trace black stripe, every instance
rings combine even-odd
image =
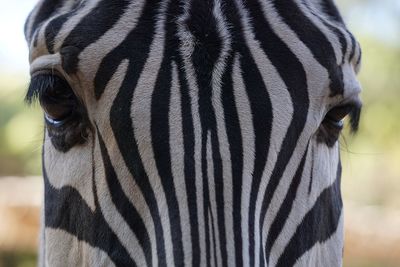
[[[302,65],[294,54],[290,50],[287,46],[272,30],[269,24],[265,19],[260,5],[252,2],[248,7],[252,18],[256,39],[260,41],[261,46],[285,83],[293,103],[293,117],[288,129],[287,133],[283,141],[280,151],[265,192],[263,199],[259,224],[261,230],[264,221],[266,212],[285,168],[287,165],[297,143],[300,134],[304,127],[307,116],[309,101],[308,96],[306,75]],[[260,246],[260,264],[264,264],[264,254],[262,246]],[[256,221],[253,213],[250,220]],[[256,196],[253,201],[255,206]],[[255,191],[256,194],[258,186]]]
[[[360,49],[358,57],[356,61],[356,66],[359,66],[361,62],[362,56],[362,52]]]
[[[48,52],[52,54],[54,53],[54,44],[55,46],[54,40],[60,31],[62,27],[70,17],[76,14],[78,10],[79,10],[86,5],[86,2],[76,1],[72,8],[67,12],[52,19],[47,25],[45,31],[45,39]]]
[[[216,209],[217,223],[219,232],[219,249],[221,250],[222,266],[227,266],[227,251],[225,225],[225,215],[224,185],[224,178],[222,166],[222,157],[220,153],[220,146],[218,140],[217,130],[215,124],[215,129],[211,132],[212,155],[213,164],[214,168],[214,190],[216,205]],[[215,249],[215,256],[217,252]]]
[[[203,177],[203,211],[205,230],[205,240],[206,252],[205,250],[206,256],[206,266],[211,266],[211,255],[210,251],[211,247],[209,223],[209,213],[208,211],[210,207],[209,190],[207,168],[208,170],[207,153],[207,135],[208,131],[203,128],[201,147],[202,179]]]
[[[222,266],[227,266],[227,260],[224,207],[224,194],[223,179],[222,162],[218,140],[217,127],[214,109],[212,105],[212,74],[216,61],[219,57],[222,45],[216,26],[217,23],[212,12],[214,5],[213,1],[209,0],[194,0],[191,4],[187,25],[195,40],[195,44],[192,59],[199,88],[199,111],[202,130],[202,165],[204,200],[204,216],[207,222],[208,217],[207,212],[209,205],[208,185],[209,178],[207,172],[207,155],[206,151],[207,139],[207,132],[211,133],[212,157],[214,170],[215,188],[215,194],[217,211],[216,218],[219,230],[220,247],[222,260]],[[208,258],[209,246],[209,239],[207,243],[207,253],[206,257]],[[206,235],[208,230],[206,226]]]
[[[310,195],[312,187],[314,175],[314,152],[315,154],[314,150],[314,146],[312,144],[311,147],[311,157],[310,178],[308,189],[308,195]]]
[[[31,40],[31,35],[28,35],[28,28],[31,23],[32,18],[34,10],[32,10],[29,14],[25,21],[24,26],[24,32],[25,40],[26,40],[28,44],[28,46]],[[31,32],[33,29],[32,27]]]
[[[33,47],[34,47],[36,48],[38,43],[39,33],[39,28],[38,28],[34,30],[32,34],[33,34]]]
[[[344,63],[346,59],[345,55],[346,55],[348,45],[344,35],[340,30],[338,26],[336,26],[329,22],[323,17],[319,14],[314,11],[310,6],[310,5],[307,1],[303,0],[302,3],[308,8],[309,12],[315,16],[320,22],[337,36],[341,45],[342,59],[342,63]]]
[[[107,0],[103,0],[84,17],[69,34],[65,39],[61,48],[68,47],[76,47],[81,53],[86,47],[95,42],[109,30],[119,19],[124,13],[124,12],[131,1],[125,0],[115,0],[111,1]],[[69,61],[74,63],[65,70],[70,74],[77,71],[79,53],[71,55],[74,58]]]
[[[223,7],[229,24],[231,29],[232,37],[232,43],[233,51],[240,52],[240,66],[243,73],[245,88],[250,103],[251,113],[253,117],[253,123],[255,138],[255,154],[253,174],[251,186],[248,225],[249,229],[249,250],[250,266],[254,266],[254,260],[255,256],[254,243],[255,204],[257,196],[257,192],[261,181],[263,171],[266,163],[271,129],[272,125],[272,108],[269,96],[259,69],[253,59],[251,53],[246,45],[245,37],[242,34],[244,30],[240,20],[240,15],[235,5],[231,2],[227,2]],[[243,261],[242,251],[238,252],[240,244],[235,243],[236,257],[237,265]],[[239,200],[237,196],[240,193],[236,193],[234,201],[237,207]],[[238,158],[232,166],[239,169]],[[235,219],[234,224],[235,229],[239,228],[239,223]],[[234,186],[239,186],[240,181],[235,178]],[[235,240],[241,242],[237,236]],[[229,134],[233,134],[232,131],[228,131]],[[236,211],[240,213],[240,209]],[[242,190],[234,191],[239,192]]]
[[[349,55],[349,61],[352,61],[354,57],[356,49],[357,43],[356,45],[356,41],[353,35],[347,30],[346,31],[350,37],[351,41],[351,51]]]
[[[192,101],[189,92],[188,82],[185,77],[184,64],[182,57],[178,49],[174,50],[169,49],[172,54],[171,56],[177,65],[178,79],[180,88],[181,106],[182,125],[184,153],[184,172],[185,186],[189,213],[189,217],[191,240],[192,262],[193,267],[200,265],[200,256],[202,252],[200,249],[200,243],[198,219],[197,198],[197,192],[195,179],[196,175],[195,168],[194,149],[194,129],[191,105]],[[169,44],[167,47],[175,47],[177,48],[181,46],[179,39],[177,38],[178,32],[176,18],[183,15],[185,13],[183,4],[177,1],[170,4],[169,11],[166,15],[170,23],[167,23],[169,35],[166,36]]]
[[[239,118],[234,93],[232,77],[233,61],[233,56],[226,63],[227,67],[222,79],[223,86],[222,87],[222,100],[224,108],[224,113],[226,129],[229,145],[232,175],[233,209],[232,213],[233,219],[233,229],[236,265],[241,267],[243,264],[243,260],[242,256],[243,252],[241,219],[242,214],[241,203],[242,199],[241,197],[243,173],[243,150],[241,128],[240,129]]]
[[[330,16],[328,17],[335,19],[336,22],[338,22],[344,26],[344,22],[342,17],[339,12],[333,0],[323,0],[319,2],[322,7],[324,12]]]
[[[125,194],[122,188],[111,162],[107,149],[96,125],[101,152],[101,154],[103,161],[106,181],[108,186],[112,201],[129,226],[132,232],[134,232],[145,254],[146,262],[148,266],[152,266],[152,249],[150,240],[149,235],[146,229],[145,224],[136,209],[132,204]]]
[[[104,58],[96,75],[97,80],[99,75],[106,78],[105,85],[114,73],[116,69],[123,59],[129,58],[129,63],[126,75],[111,108],[110,116],[111,120],[110,123],[120,150],[126,164],[131,174],[140,188],[148,206],[154,223],[156,238],[157,255],[160,266],[166,266],[166,259],[164,243],[164,235],[162,227],[159,208],[158,208],[154,191],[153,191],[143,165],[141,159],[133,130],[131,115],[131,101],[126,101],[133,98],[133,94],[144,65],[148,57],[151,42],[153,39],[154,31],[157,19],[157,13],[159,5],[158,1],[147,1],[145,7],[135,29],[130,33],[124,41]],[[96,92],[96,96],[100,97],[104,89]],[[131,49],[136,47],[140,47],[143,49]],[[96,90],[100,89],[96,87]]]
[[[94,81],[94,91],[97,101],[102,95],[106,86],[122,61],[125,59],[130,59],[130,66],[134,67],[133,70],[135,74],[128,73],[128,75],[134,75],[133,80],[137,82],[141,70],[147,58],[154,35],[156,22],[157,22],[157,13],[159,4],[159,0],[148,0],[143,8],[142,13],[138,21],[136,26],[122,42],[112,51],[105,56],[99,66]]]
[[[47,0],[43,1],[38,10],[32,24],[32,27],[30,39],[32,38],[32,35],[39,26],[39,25],[50,17],[63,5],[64,1],[62,0]],[[31,13],[30,18],[32,15]]]
[[[290,185],[286,194],[286,196],[277,214],[270,227],[268,236],[265,247],[265,253],[266,253],[265,257],[268,261],[271,251],[270,251],[274,243],[281,232],[290,213],[292,209],[293,203],[296,198],[298,188],[300,184],[304,169],[305,161],[307,157],[308,149],[307,149],[304,154],[300,163],[294,176],[291,180]]]
[[[75,236],[80,240],[87,242],[87,243],[104,251],[116,266],[137,266],[131,257],[116,235],[105,220],[100,208],[98,200],[95,179],[94,164],[92,181],[95,204],[95,209],[93,212],[76,189],[70,186],[64,186],[59,189],[54,188],[49,182],[46,170],[43,166],[43,171],[45,194],[45,227],[56,229],[61,229]],[[42,162],[45,167],[44,155],[43,149]],[[92,165],[94,163],[92,158]]]
[[[182,233],[180,217],[180,212],[174,183],[174,179],[171,168],[171,148],[169,142],[169,119],[170,91],[172,76],[172,63],[174,59],[180,57],[179,52],[171,47],[179,48],[179,41],[177,37],[177,29],[176,18],[183,12],[182,7],[178,1],[170,3],[165,13],[166,16],[165,31],[164,57],[162,61],[152,96],[151,111],[151,132],[154,155],[156,164],[166,197],[171,228],[174,259],[175,266],[184,266],[184,260],[182,238]],[[186,113],[183,117],[187,117]]]
[[[126,101],[126,99],[132,99],[133,92],[135,81],[134,75],[127,74],[123,84],[113,104],[110,117],[112,118],[110,122],[120,150],[126,164],[131,174],[140,188],[142,192],[154,222],[157,245],[157,255],[159,259],[159,266],[166,266],[166,258],[164,246],[164,237],[159,209],[157,205],[155,194],[151,187],[150,183],[139,154],[138,148],[132,127],[133,127],[130,115],[130,101]],[[128,69],[128,73],[134,73],[139,70],[131,66]],[[131,140],[130,142],[126,142],[125,140]]]
[[[188,85],[183,72],[183,64],[181,59],[177,56],[179,59],[177,66],[180,86],[181,100],[182,132],[183,132],[184,158],[184,173],[189,213],[192,253],[192,266],[200,266],[200,256],[202,252],[200,250],[198,222],[197,197],[197,193],[195,177],[196,177],[195,171],[194,148],[194,130],[191,106],[191,98],[190,98]]]
[[[311,51],[318,62],[327,69],[330,80],[331,95],[342,94],[344,89],[342,69],[337,64],[334,50],[331,43],[329,41],[316,25],[313,24],[311,20],[307,17],[294,1],[290,0],[274,0],[273,3],[283,21],[296,33],[298,37]]]
[[[214,225],[214,218],[211,207],[210,205],[208,211],[210,218],[209,216],[210,220],[209,221],[211,225],[211,235],[210,239],[212,239],[212,242],[214,254],[214,266],[218,266],[217,255],[217,251],[216,240],[217,236],[216,235],[216,231]]]
[[[175,266],[182,266],[184,263],[183,257],[182,234],[180,219],[180,213],[173,178],[171,166],[171,148],[169,142],[170,135],[169,130],[169,114],[171,79],[172,79],[171,75],[172,65],[167,50],[160,68],[152,96],[151,105],[151,131],[152,145],[154,153],[154,158],[160,179],[165,193],[168,209],[168,211],[172,236],[172,242]],[[167,42],[164,46],[168,46]]]
[[[342,203],[340,187],[341,166],[339,162],[336,181],[330,186],[323,191],[317,199],[313,207],[305,216],[282,254],[279,258],[276,266],[280,267],[293,266],[297,260],[306,252],[314,246],[317,242],[322,243],[326,241],[337,231],[340,217],[342,212]],[[309,229],[313,229],[312,233]]]
[[[270,144],[270,139],[272,124],[272,107],[266,86],[263,81],[262,77],[256,64],[250,54],[247,53],[242,55],[241,60],[241,68],[243,72],[243,77],[246,91],[249,98],[250,105],[253,118],[253,124],[255,139],[254,169],[252,173],[253,174],[251,186],[250,197],[249,216],[248,220],[249,226],[249,240],[250,266],[254,266],[255,252],[254,246],[255,220],[255,212],[257,196],[263,173],[267,160],[267,155]]]

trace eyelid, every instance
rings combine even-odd
[[[45,115],[44,114],[45,118],[46,121],[54,126],[61,126],[65,124],[65,121],[61,121],[55,120],[51,118],[46,114]]]
[[[351,132],[353,133],[357,132],[359,126],[361,115],[362,108],[362,104],[360,101],[358,104],[353,106],[353,108],[350,112],[349,114],[350,120]]]
[[[328,119],[332,121],[339,121],[343,119],[350,113],[353,108],[351,105],[342,105],[344,106],[339,106],[335,107],[328,111],[328,113],[324,116]]]
[[[43,55],[34,59],[31,63],[30,66],[30,72],[31,76],[35,76],[34,75],[42,70],[47,70],[52,73],[53,72],[57,70],[61,73],[62,73],[62,69],[60,68],[61,62],[61,57],[59,53],[55,53],[57,54],[53,54]]]
[[[357,132],[359,125],[362,107],[362,102],[357,98],[356,100],[352,100],[338,105],[332,108],[327,112],[326,116],[329,116],[329,112],[331,112],[335,110],[340,111],[341,111],[342,108],[343,114],[338,114],[338,117],[342,115],[343,115],[343,119],[345,117],[349,117],[350,121],[350,129],[352,133],[353,133]],[[347,114],[345,116],[344,113],[345,113]]]
[[[54,76],[63,77],[63,76],[58,70],[54,69],[50,69],[42,68],[44,69],[40,69],[36,70],[34,73],[31,73],[31,79],[39,75],[50,75]]]
[[[32,75],[28,89],[25,98],[25,102],[29,104],[31,104],[38,99],[40,99],[43,94],[47,92],[48,89],[54,88],[56,80],[59,79],[68,83],[65,79],[62,78],[62,76],[54,73],[53,74],[51,73],[47,70],[40,70],[42,71],[38,71]]]
[[[43,93],[51,86],[54,81],[52,79],[52,75],[39,73],[39,74],[32,75],[25,99],[25,103],[26,101],[29,105],[30,104],[40,98]]]

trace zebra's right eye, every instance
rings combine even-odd
[[[85,143],[90,128],[90,124],[88,119],[87,112],[82,102],[77,97],[68,82],[59,75],[44,72],[33,74],[26,98],[26,102],[30,103],[37,98],[43,110],[45,119],[47,132],[50,139],[55,148],[60,151],[66,152],[75,145]]]
[[[48,123],[55,125],[60,125],[64,123],[69,120],[72,116],[78,105],[78,101],[76,97],[68,83],[64,80],[56,76],[54,76],[52,85],[42,96],[39,100],[42,107],[45,113],[45,118]]]

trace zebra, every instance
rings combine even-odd
[[[339,138],[347,116],[351,131],[357,131],[361,112],[360,85],[356,77],[361,65],[361,47],[346,26],[333,0],[41,0],[29,15],[24,30],[28,45],[31,80],[26,96],[27,103],[38,101],[44,112],[44,135],[42,159],[44,183],[44,205],[41,218],[39,266],[341,266],[343,253],[343,207],[340,189],[341,170]]]

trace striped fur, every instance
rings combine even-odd
[[[354,75],[359,69],[361,54],[359,45],[346,28],[332,0],[41,0],[28,18],[25,29],[26,38],[29,45],[32,76],[42,71],[50,71],[66,80],[80,101],[88,120],[87,135],[81,143],[67,143],[61,150],[55,144],[56,135],[46,129],[43,150],[43,170],[45,186],[40,266],[341,266],[343,242],[343,214],[340,187],[339,143],[330,144],[318,137],[326,114],[332,107],[358,100],[360,87]],[[37,87],[33,80],[27,96],[35,95]]]

